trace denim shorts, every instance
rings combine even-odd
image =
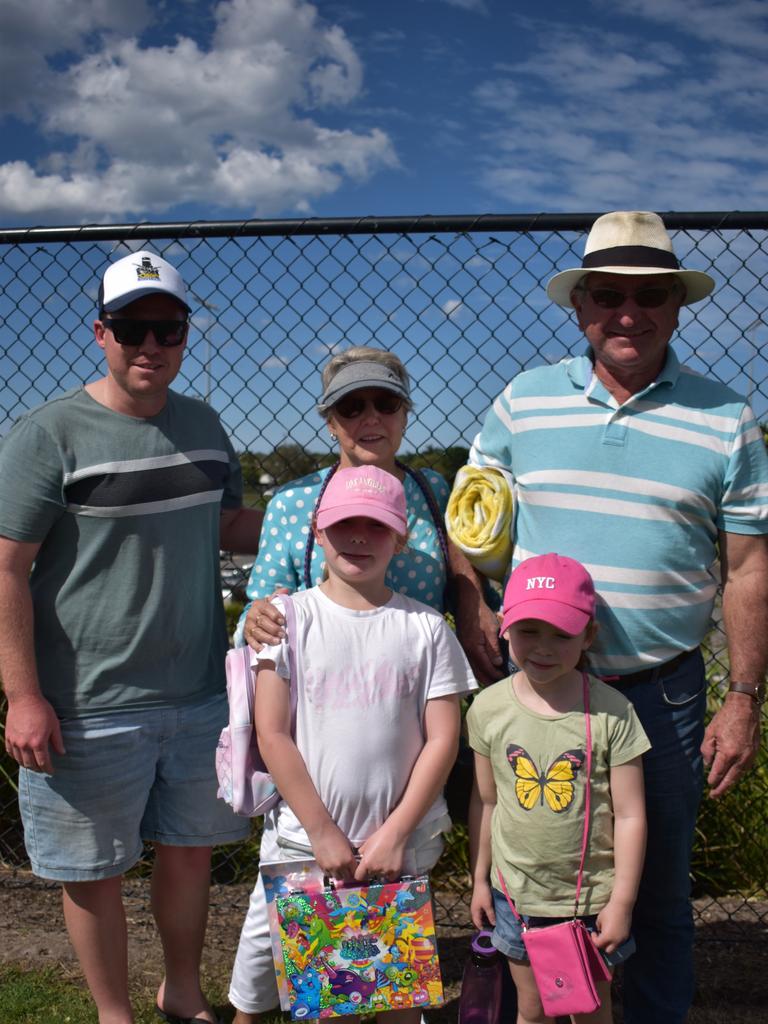
[[[518,962],[529,964],[529,959],[522,938],[522,928],[520,920],[514,915],[504,894],[496,889],[492,889],[496,924],[491,936],[491,942],[502,954]],[[540,917],[523,914],[522,918],[529,927],[542,927],[572,920],[572,915],[560,917]],[[634,949],[634,940],[630,937],[618,947],[612,956],[616,961],[623,961]],[[586,915],[580,918],[591,933],[596,931],[597,915]]]
[[[236,815],[216,794],[215,753],[218,737],[228,717],[226,696],[220,695],[198,703],[172,708],[120,712],[60,722],[66,755],[53,754],[53,774],[19,770],[19,799],[26,849],[35,875],[58,881],[86,881],[119,876],[139,860],[144,840],[175,846],[207,846],[238,841],[250,833],[250,820]]]

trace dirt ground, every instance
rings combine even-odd
[[[689,1024],[764,1024],[768,993],[768,904],[730,900],[716,904],[700,899],[697,903],[697,964],[698,992]],[[58,888],[46,886],[26,872],[0,870],[0,961],[28,968],[56,966],[67,976],[79,978],[78,968],[64,929]],[[214,886],[204,961],[205,977],[226,984],[250,890],[245,885]],[[129,928],[129,952],[133,986],[136,992],[153,991],[159,979],[160,949],[149,908],[146,882],[133,880],[126,883],[125,898]],[[457,995],[470,932],[463,926],[465,916],[458,907],[455,925],[442,925],[439,931],[441,960],[448,1003],[443,1010],[429,1013],[432,1024],[453,1024],[457,1019]],[[618,1007],[615,1020],[622,1020]]]

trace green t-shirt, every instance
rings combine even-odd
[[[542,916],[563,916],[573,912],[585,812],[586,736],[582,702],[575,710],[551,718],[524,708],[515,695],[510,677],[490,686],[476,696],[467,716],[470,746],[490,760],[497,790],[497,802],[492,818],[492,886],[501,889],[496,872],[500,871],[520,913]],[[592,738],[591,822],[580,904],[580,914],[598,913],[610,898],[613,881],[613,819],[609,785],[610,767],[628,762],[651,747],[630,702],[615,689],[590,676],[590,717]]]
[[[24,542],[42,542],[30,579],[33,600],[35,648],[41,689],[61,718],[86,717],[110,711],[170,706],[202,700],[224,689],[224,657],[227,644],[218,565],[220,509],[241,505],[240,466],[215,412],[203,402],[172,393],[159,415],[143,420],[108,410],[80,387],[23,416],[0,444],[0,535]]]

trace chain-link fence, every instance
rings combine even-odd
[[[314,408],[320,389],[319,369],[333,353],[351,344],[368,344],[394,351],[405,362],[412,380],[415,409],[410,416],[402,456],[417,465],[432,465],[450,479],[460,464],[490,402],[519,370],[584,350],[584,340],[571,315],[546,299],[545,282],[556,271],[581,264],[584,235],[597,214],[140,225],[0,231],[0,434],[25,410],[101,373],[101,356],[91,330],[100,278],[109,261],[146,246],[177,265],[192,294],[193,328],[177,389],[207,399],[220,414],[241,457],[248,502],[262,504],[276,486],[333,459],[327,430]],[[759,420],[768,421],[768,213],[663,214],[683,266],[711,272],[719,284],[711,299],[683,310],[675,346],[684,363],[749,395]],[[752,897],[765,897],[768,886],[768,752],[764,748],[757,771],[724,801],[706,803],[701,815],[695,863],[694,892],[718,900],[734,914]],[[0,779],[0,859],[14,866],[26,863],[15,808],[11,766],[5,760]],[[450,847],[440,886],[457,894],[442,908],[449,919],[465,918],[465,842],[461,831]],[[722,638],[716,625],[708,646],[712,707],[719,702],[727,665]],[[220,879],[253,875],[255,844],[219,857]],[[246,567],[238,560],[225,566],[222,588],[225,596],[237,598]]]

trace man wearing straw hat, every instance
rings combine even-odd
[[[649,834],[645,868],[632,924],[638,951],[627,963],[623,980],[626,1024],[684,1022],[694,991],[689,871],[695,819],[706,765],[711,797],[721,797],[749,767],[756,755],[768,651],[768,462],[761,432],[747,403],[728,387],[682,366],[670,344],[681,307],[703,300],[715,286],[708,274],[681,268],[661,218],[652,212],[611,212],[597,219],[588,237],[582,266],[554,275],[546,294],[562,307],[572,307],[589,346],[587,353],[519,374],[493,404],[469,456],[474,465],[499,467],[512,475],[516,500],[513,563],[554,550],[584,562],[605,600],[598,605],[599,636],[590,653],[593,670],[615,684],[633,703],[653,746],[644,758]],[[700,645],[708,631],[721,575],[723,592],[722,616],[728,643],[729,673],[723,705],[705,731],[706,682]]]

